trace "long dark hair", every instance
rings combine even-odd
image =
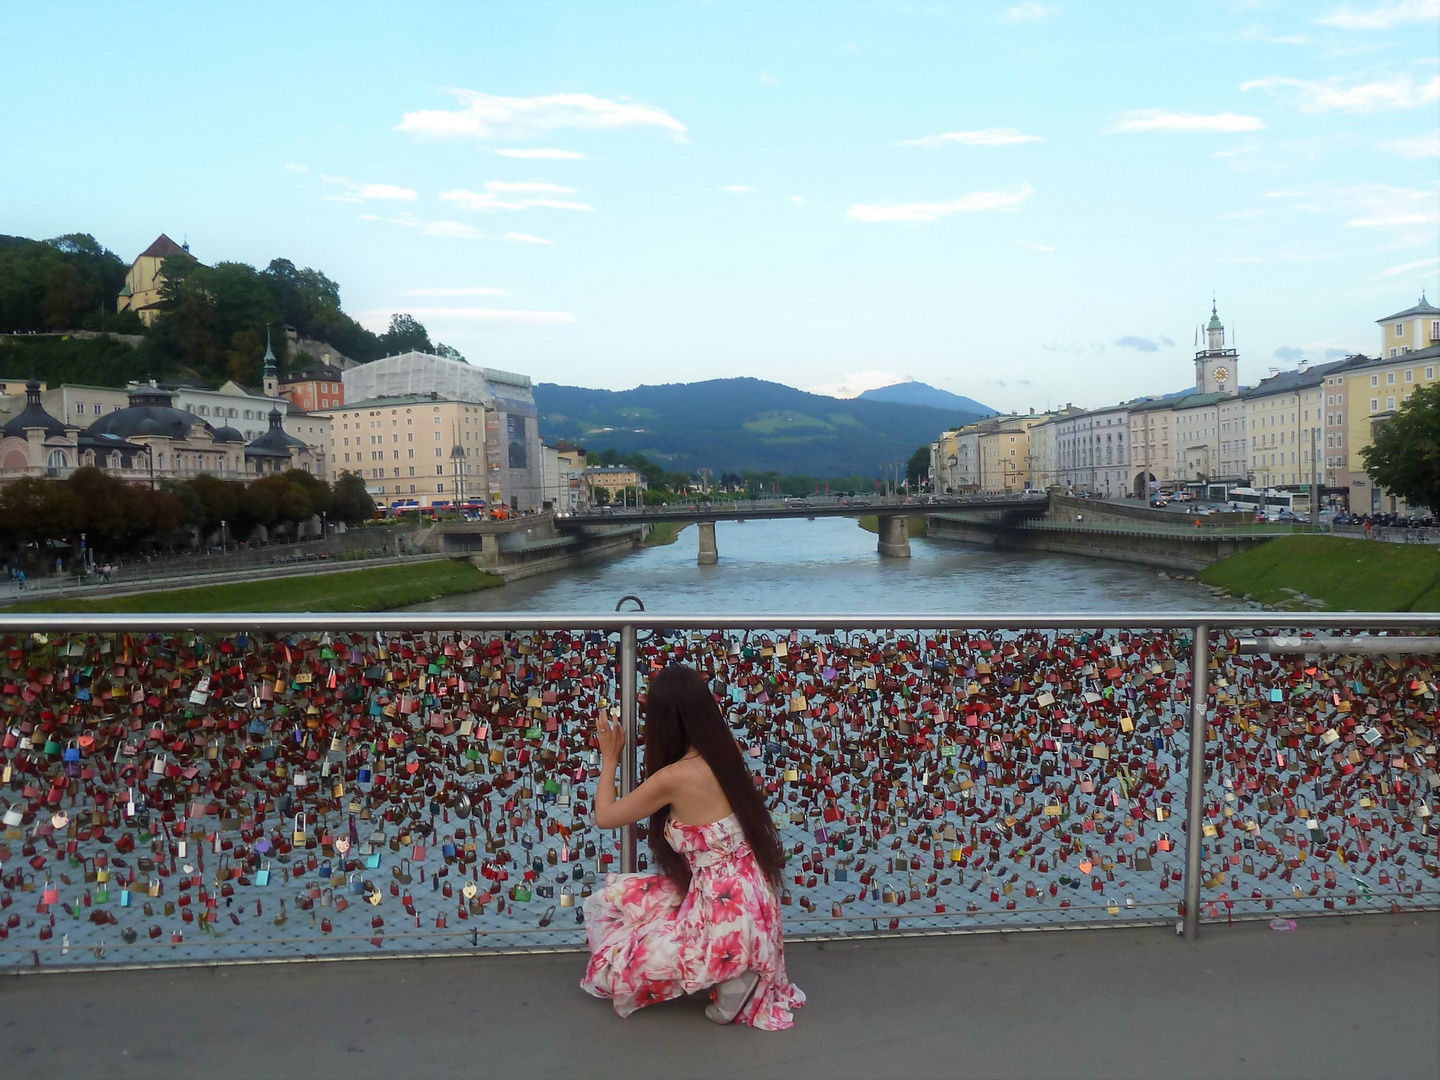
[[[672,663],[651,678],[646,703],[644,758],[646,778],[683,757],[693,747],[707,763],[721,787],[765,876],[778,888],[783,870],[784,856],[776,826],[704,676],[692,668]],[[659,868],[683,890],[688,889],[690,870],[683,856],[672,849],[663,835],[671,807],[665,806],[650,817],[647,833],[652,856]]]

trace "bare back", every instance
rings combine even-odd
[[[660,770],[674,780],[674,796],[670,806],[670,818],[680,824],[693,825],[706,825],[720,820],[733,813],[733,809],[707,762],[697,755],[683,758]]]

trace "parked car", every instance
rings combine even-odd
[[[1162,495],[1155,495],[1150,498],[1149,505],[1153,508],[1165,508],[1169,503],[1169,499]]]

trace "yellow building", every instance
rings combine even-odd
[[[1326,483],[1323,460],[1326,381],[1362,359],[1358,357],[1315,366],[1302,365],[1298,370],[1276,373],[1244,393],[1247,432],[1251,442],[1249,466],[1253,485],[1260,488],[1287,487]]]
[[[980,488],[981,493],[1003,493],[1023,491],[1030,486],[1032,479],[1032,460],[1030,450],[1030,429],[1049,419],[1049,414],[1001,417],[995,428],[979,434]]]
[[[376,398],[318,411],[310,415],[329,417],[329,463],[333,477],[347,471],[361,474],[378,506],[412,505],[427,507],[486,498],[488,467],[485,438],[486,407],[478,403],[449,400],[434,394]]]
[[[1357,513],[1406,512],[1405,502],[1375,486],[1364,469],[1360,452],[1372,442],[1375,432],[1390,420],[1415,390],[1434,383],[1440,370],[1440,344],[1406,351],[1346,369],[1342,385],[1325,388],[1337,402],[1331,411],[1337,420],[1331,441],[1340,445],[1343,449],[1330,451],[1337,459],[1336,471],[1350,487],[1350,508]],[[1390,323],[1386,322],[1386,337],[1390,340]]]
[[[162,267],[164,259],[174,256],[189,256],[188,245],[178,245],[166,235],[162,234],[149,247],[136,258],[126,276],[126,280],[117,300],[117,311],[134,310],[146,326],[151,325],[161,312],[161,292],[164,282]]]
[[[620,500],[622,493],[629,489],[636,491],[644,487],[645,481],[639,472],[631,467],[621,465],[617,466],[586,468],[584,476],[592,492],[606,491],[611,502]],[[629,497],[633,502],[637,496],[632,493]]]
[[[1381,328],[1381,349],[1379,356],[1385,359],[1396,358],[1404,354],[1440,345],[1440,309],[1429,303],[1424,292],[1415,306],[1377,321]]]

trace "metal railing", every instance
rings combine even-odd
[[[492,949],[579,947],[582,900],[609,870],[646,870],[638,827],[603,835],[590,819],[594,711],[618,703],[628,731],[622,786],[639,780],[637,717],[647,674],[669,661],[688,662],[708,674],[771,802],[789,857],[781,899],[792,935],[844,935],[1171,922],[1195,939],[1203,920],[1429,907],[1440,882],[1435,826],[1438,615],[1227,612],[1209,613],[878,615],[225,615],[0,617],[5,839],[0,844],[0,965],[11,969],[437,954]]]

